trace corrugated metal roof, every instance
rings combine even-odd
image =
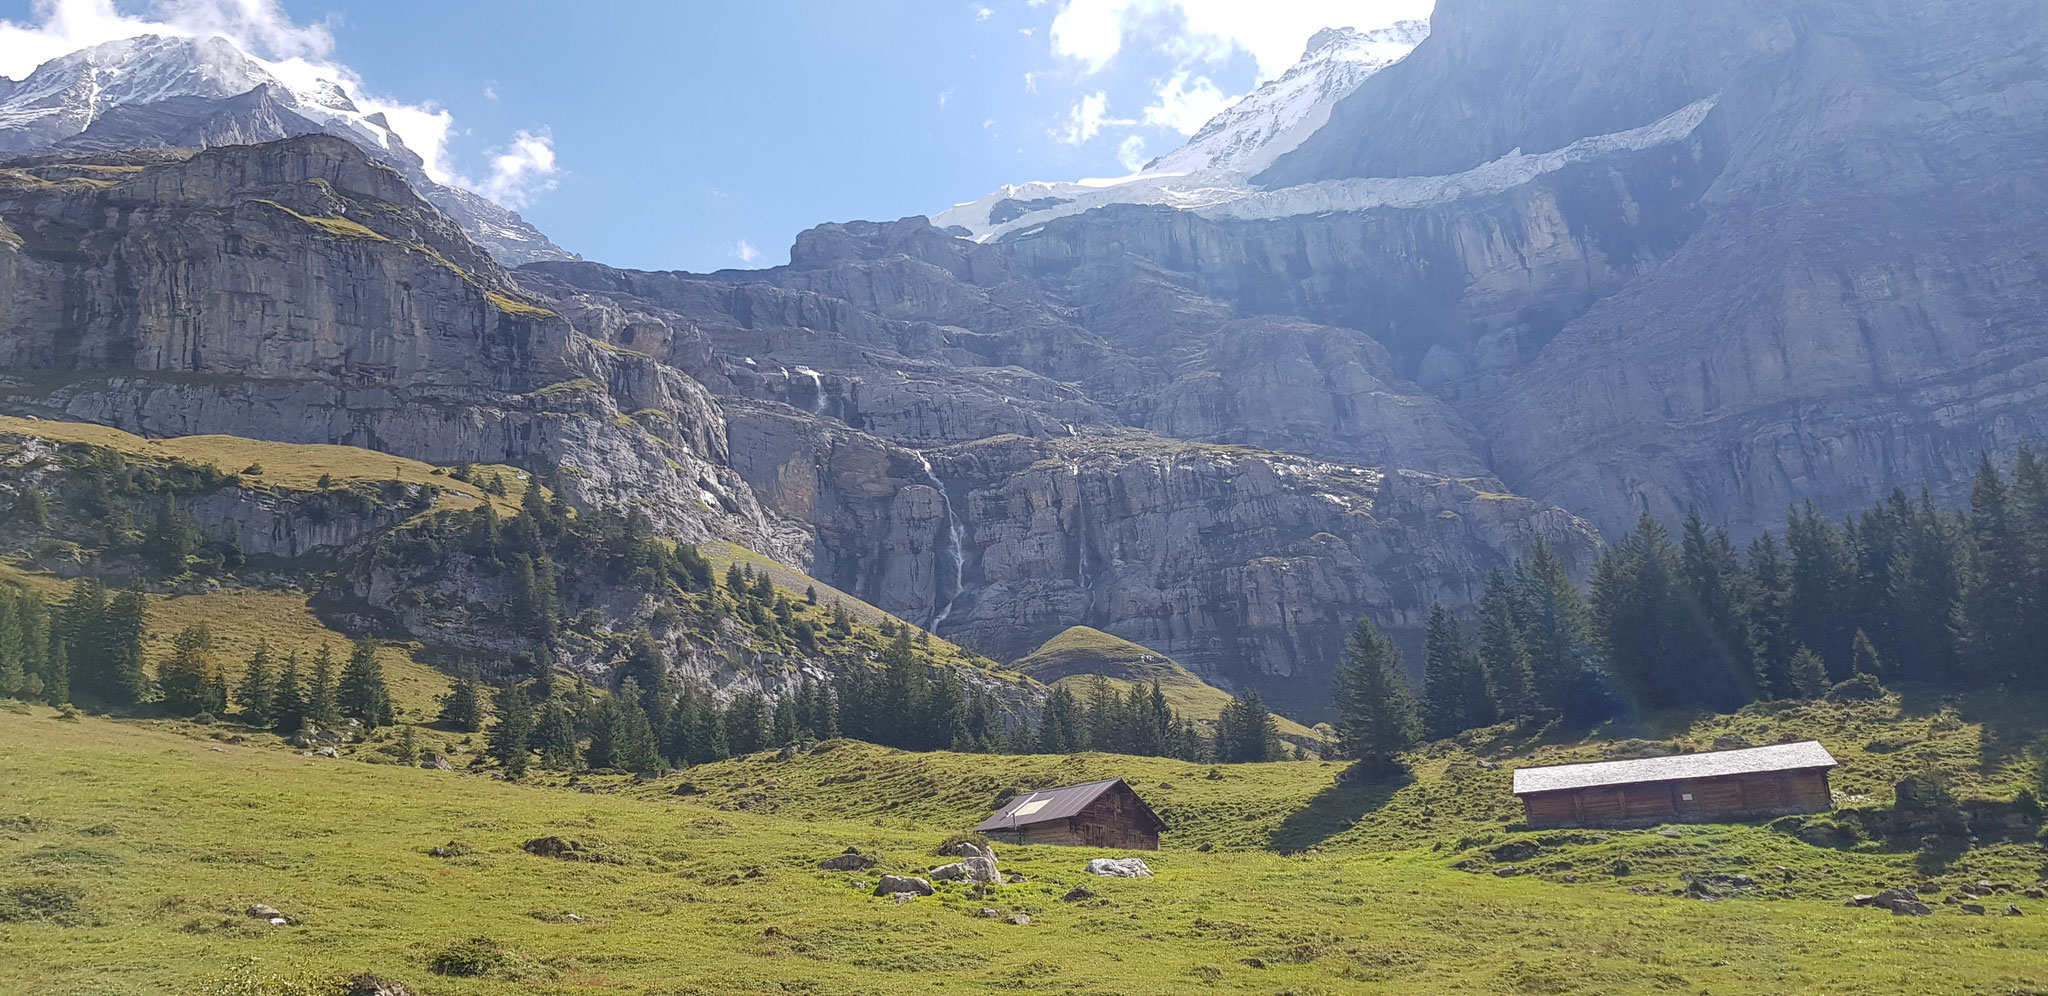
[[[1065,819],[1076,815],[1113,787],[1125,781],[1121,777],[1079,785],[1031,792],[1011,800],[999,811],[976,827],[977,832],[999,831]],[[1149,816],[1149,807],[1144,807],[1141,799],[1141,806]]]
[[[1623,784],[1718,777],[1739,774],[1831,768],[1838,763],[1817,740],[1776,745],[1664,757],[1516,769],[1513,776],[1513,792],[1517,795]]]

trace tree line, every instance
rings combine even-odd
[[[1676,535],[1648,516],[1600,557],[1584,590],[1571,582],[1559,558],[1540,542],[1513,571],[1491,574],[1470,629],[1440,605],[1430,615],[1421,688],[1409,688],[1393,645],[1365,621],[1354,631],[1339,673],[1339,738],[1346,756],[1381,760],[1425,737],[1438,738],[1503,721],[1593,721],[1619,708],[1733,710],[1750,701],[1873,695],[1887,682],[1921,682],[1956,689],[2048,689],[2048,561],[2048,463],[2024,447],[2009,474],[1983,459],[1966,510],[1943,511],[1924,493],[1916,500],[1896,490],[1883,502],[1836,524],[1809,502],[1792,508],[1782,537],[1767,532],[1740,549],[1725,530],[1708,528],[1695,510]]]

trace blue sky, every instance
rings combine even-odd
[[[147,22],[228,35],[265,58],[298,58],[351,73],[361,91],[409,112],[393,117],[416,149],[440,142],[437,169],[510,202],[561,244],[596,260],[631,268],[703,270],[782,263],[794,234],[819,222],[931,213],[1013,181],[1120,175],[1128,164],[1168,151],[1224,103],[1291,64],[1316,28],[1334,25],[1373,27],[1428,12],[1430,0],[1028,0],[687,3],[657,0],[438,2],[391,0],[0,0],[0,74],[19,76],[35,61]]]

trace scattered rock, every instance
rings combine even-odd
[[[1682,836],[1678,831],[1670,829],[1662,829],[1657,832],[1659,836],[1676,839]]]
[[[830,871],[864,871],[873,868],[877,863],[875,858],[857,853],[847,853],[826,858],[817,864],[820,869]]]
[[[445,755],[435,752],[428,751],[423,753],[419,766],[424,769],[446,771],[454,770],[453,766]]]
[[[314,751],[315,755],[320,757],[333,759],[339,756],[336,748],[331,746],[321,746]]]
[[[933,880],[969,882],[981,884],[999,884],[1001,880],[995,861],[987,857],[968,857],[958,862],[942,866],[933,870],[929,875]]]
[[[1985,915],[1987,911],[1986,907],[1980,904],[1970,903],[1964,903],[1959,906],[1963,913],[1971,915]]]
[[[526,841],[521,845],[523,850],[538,856],[574,861],[587,860],[600,860],[594,852],[588,852],[582,842],[563,838],[558,836],[547,836]]]
[[[1205,841],[1196,848],[1199,853],[1209,853],[1213,851],[1214,847],[1213,843]]]
[[[472,849],[465,843],[458,840],[451,840],[445,844],[434,847],[429,852],[430,856],[441,858],[451,858],[470,854]]]
[[[290,918],[271,906],[264,904],[256,904],[247,908],[244,914],[250,918],[263,920],[275,926],[282,926],[291,923]]]
[[[701,790],[692,783],[688,782],[677,784],[673,794],[679,796],[692,796],[702,794]]]
[[[1134,857],[1116,859],[1098,858],[1090,861],[1086,868],[1087,873],[1099,876],[1133,878],[1152,877],[1153,873],[1147,864],[1141,859]]]
[[[996,919],[1002,918],[1002,914],[998,911],[992,908],[982,907],[977,914],[980,918]]]
[[[1487,853],[1494,861],[1511,863],[1525,861],[1538,855],[1542,849],[1537,842],[1529,840],[1519,840],[1506,843],[1493,848]]]
[[[2044,889],[2039,887],[2025,889],[2022,893],[2024,897],[2032,899],[2048,899],[2048,889]]]
[[[1078,902],[1096,898],[1096,894],[1085,887],[1077,886],[1062,896],[1062,901],[1069,902]]]
[[[1926,916],[1932,914],[1932,909],[1925,904],[1914,891],[1906,889],[1888,889],[1874,896],[1866,895],[1856,895],[1846,905],[1884,908],[1896,915]]]
[[[370,973],[359,973],[346,980],[341,990],[341,996],[412,996],[412,991],[403,983],[393,980],[385,979]]]
[[[1028,915],[1019,913],[1013,915],[1008,918],[1007,922],[1013,925],[1024,926],[1030,925],[1032,921]]]
[[[906,904],[917,898],[917,894],[912,892],[897,892],[892,894],[894,902],[899,905]]]
[[[955,842],[941,848],[939,855],[960,858],[971,858],[978,857],[991,859],[995,857],[993,849],[965,840]]]
[[[916,896],[929,896],[934,894],[934,890],[929,881],[920,877],[889,875],[883,875],[874,891],[876,896],[906,893]]]
[[[1513,865],[1509,865],[1495,869],[1494,874],[1498,877],[1514,877],[1521,873],[1519,868]]]
[[[1723,734],[1715,737],[1713,743],[1713,750],[1726,750],[1750,748],[1754,745],[1744,737],[1738,734]]]
[[[2008,917],[2017,916],[2022,916],[2023,912],[2018,906],[2009,904],[2004,908],[2003,915]]]
[[[565,922],[576,923],[584,922],[585,919],[574,913],[563,913],[563,919]]]

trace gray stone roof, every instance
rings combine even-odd
[[[1085,784],[1031,792],[1011,800],[998,811],[975,828],[977,832],[985,833],[1062,820],[1077,815],[1102,795],[1125,781],[1119,777]],[[1140,800],[1140,809],[1151,817],[1151,809]]]
[[[1809,741],[1777,745],[1662,757],[1517,769],[1513,776],[1513,791],[1515,795],[1637,783],[1710,778],[1741,774],[1834,768],[1837,762],[1818,741]]]

